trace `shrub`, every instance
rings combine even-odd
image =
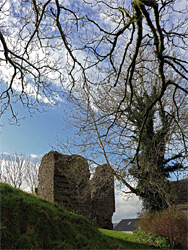
[[[164,210],[159,212],[149,213],[146,212],[141,215],[139,225],[140,225],[140,229],[146,232],[147,233],[151,233],[155,235],[156,236],[161,236],[169,239],[171,247],[174,248],[174,246],[182,245],[180,246],[186,248],[187,244],[187,218],[185,213],[175,208],[170,208],[172,209]]]
[[[157,247],[162,248],[170,248],[170,244],[168,239],[164,237],[160,236],[158,236],[158,238],[157,236],[155,240]]]
[[[141,243],[150,245],[160,248],[169,248],[170,246],[169,240],[163,237],[159,236],[155,236],[155,235],[151,233],[147,233],[144,231],[137,230],[133,232],[139,242],[141,242]]]

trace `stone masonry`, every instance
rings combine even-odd
[[[109,229],[113,229],[112,220],[112,216],[115,210],[114,187],[114,178],[112,172],[106,165],[98,166],[96,169],[92,179],[90,179],[90,175],[89,166],[86,159],[78,155],[64,155],[55,151],[51,151],[43,157],[41,163],[39,170],[39,184],[37,194],[46,200],[57,203],[63,206],[66,210],[74,212],[85,216],[92,221],[99,227]]]

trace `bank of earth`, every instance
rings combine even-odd
[[[121,233],[122,235],[114,231],[101,229],[98,229],[94,224],[84,217],[67,211],[60,206],[44,200],[35,195],[29,194],[18,189],[16,189],[6,184],[0,184],[1,214],[1,249],[151,249],[149,245],[140,244],[133,235]]]

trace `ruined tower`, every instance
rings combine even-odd
[[[108,168],[107,165],[101,165],[103,166],[98,166],[95,171],[94,175],[90,182],[91,192],[91,198],[93,206],[92,208],[93,212],[93,216],[92,219],[98,227],[110,229],[113,229],[112,220],[112,216],[115,211],[115,207],[114,186],[114,177],[112,173]]]
[[[74,212],[85,216],[92,221],[99,227],[110,229],[113,228],[111,220],[112,220],[112,216],[115,210],[114,189],[114,178],[110,169],[108,169],[106,165],[98,166],[91,181],[90,178],[90,173],[88,164],[86,159],[78,155],[64,155],[52,150],[42,158],[41,164],[39,170],[39,184],[37,194],[48,201],[55,202],[63,206],[66,210]]]

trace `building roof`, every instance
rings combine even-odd
[[[131,232],[137,229],[137,227],[139,219],[124,219],[120,221],[114,228],[115,231],[128,231],[126,232],[130,231]]]

